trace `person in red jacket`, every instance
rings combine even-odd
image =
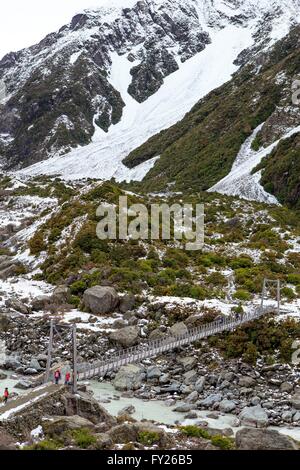
[[[70,380],[71,376],[70,372],[68,371],[65,376],[65,385],[69,385],[70,384]]]
[[[8,400],[9,396],[9,393],[8,388],[5,388],[4,395],[4,404],[6,404]]]
[[[59,369],[57,369],[54,374],[55,384],[58,385],[61,377],[61,373]]]

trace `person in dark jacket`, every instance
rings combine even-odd
[[[70,383],[71,375],[69,371],[68,371],[65,376],[65,385],[69,385]]]
[[[58,385],[61,378],[61,373],[59,369],[57,369],[54,374],[55,384]]]
[[[4,395],[4,404],[6,404],[8,400],[9,396],[9,393],[8,388],[5,388]]]

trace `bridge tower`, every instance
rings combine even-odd
[[[263,284],[261,300],[261,308],[264,308],[264,302],[268,297],[268,291],[273,288],[274,289],[275,287],[276,291],[277,311],[278,314],[280,314],[281,304],[281,282],[279,279],[277,280],[264,279]]]
[[[76,323],[72,326],[59,325],[60,328],[66,328],[71,329],[72,343],[72,362],[73,378],[72,391],[75,395],[78,389],[77,382],[78,373],[77,366],[77,334]],[[50,325],[50,331],[48,349],[46,370],[45,374],[44,383],[48,383],[50,380],[51,366],[52,358],[54,347],[54,332],[56,332],[60,337],[62,339],[52,319]]]

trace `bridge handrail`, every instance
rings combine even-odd
[[[136,362],[136,360],[149,358],[159,353],[173,349],[178,346],[184,345],[220,332],[233,329],[247,322],[260,317],[272,309],[258,307],[255,311],[239,314],[237,317],[229,316],[191,329],[186,334],[170,336],[162,339],[150,341],[141,345],[135,346],[113,353],[109,358],[105,358],[91,363],[84,363],[78,364],[78,375],[84,374],[84,378],[90,378],[98,374],[107,372],[131,362]]]

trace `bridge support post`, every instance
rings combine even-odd
[[[281,302],[281,284],[280,280],[277,280],[277,303],[278,315],[280,314]]]
[[[53,344],[53,328],[54,328],[53,324],[53,320],[51,320],[50,325],[50,332],[48,349],[47,362],[46,369],[45,378],[44,382],[47,383],[49,382],[50,378],[51,360],[52,358]]]
[[[264,279],[263,282],[262,294],[261,303],[261,307],[263,310],[264,305],[264,301],[266,296],[266,279]]]
[[[73,349],[73,394],[76,394],[78,389],[77,382],[77,377],[78,379],[77,373],[78,375],[77,366],[77,335],[76,324],[74,324],[73,327],[72,331]]]

